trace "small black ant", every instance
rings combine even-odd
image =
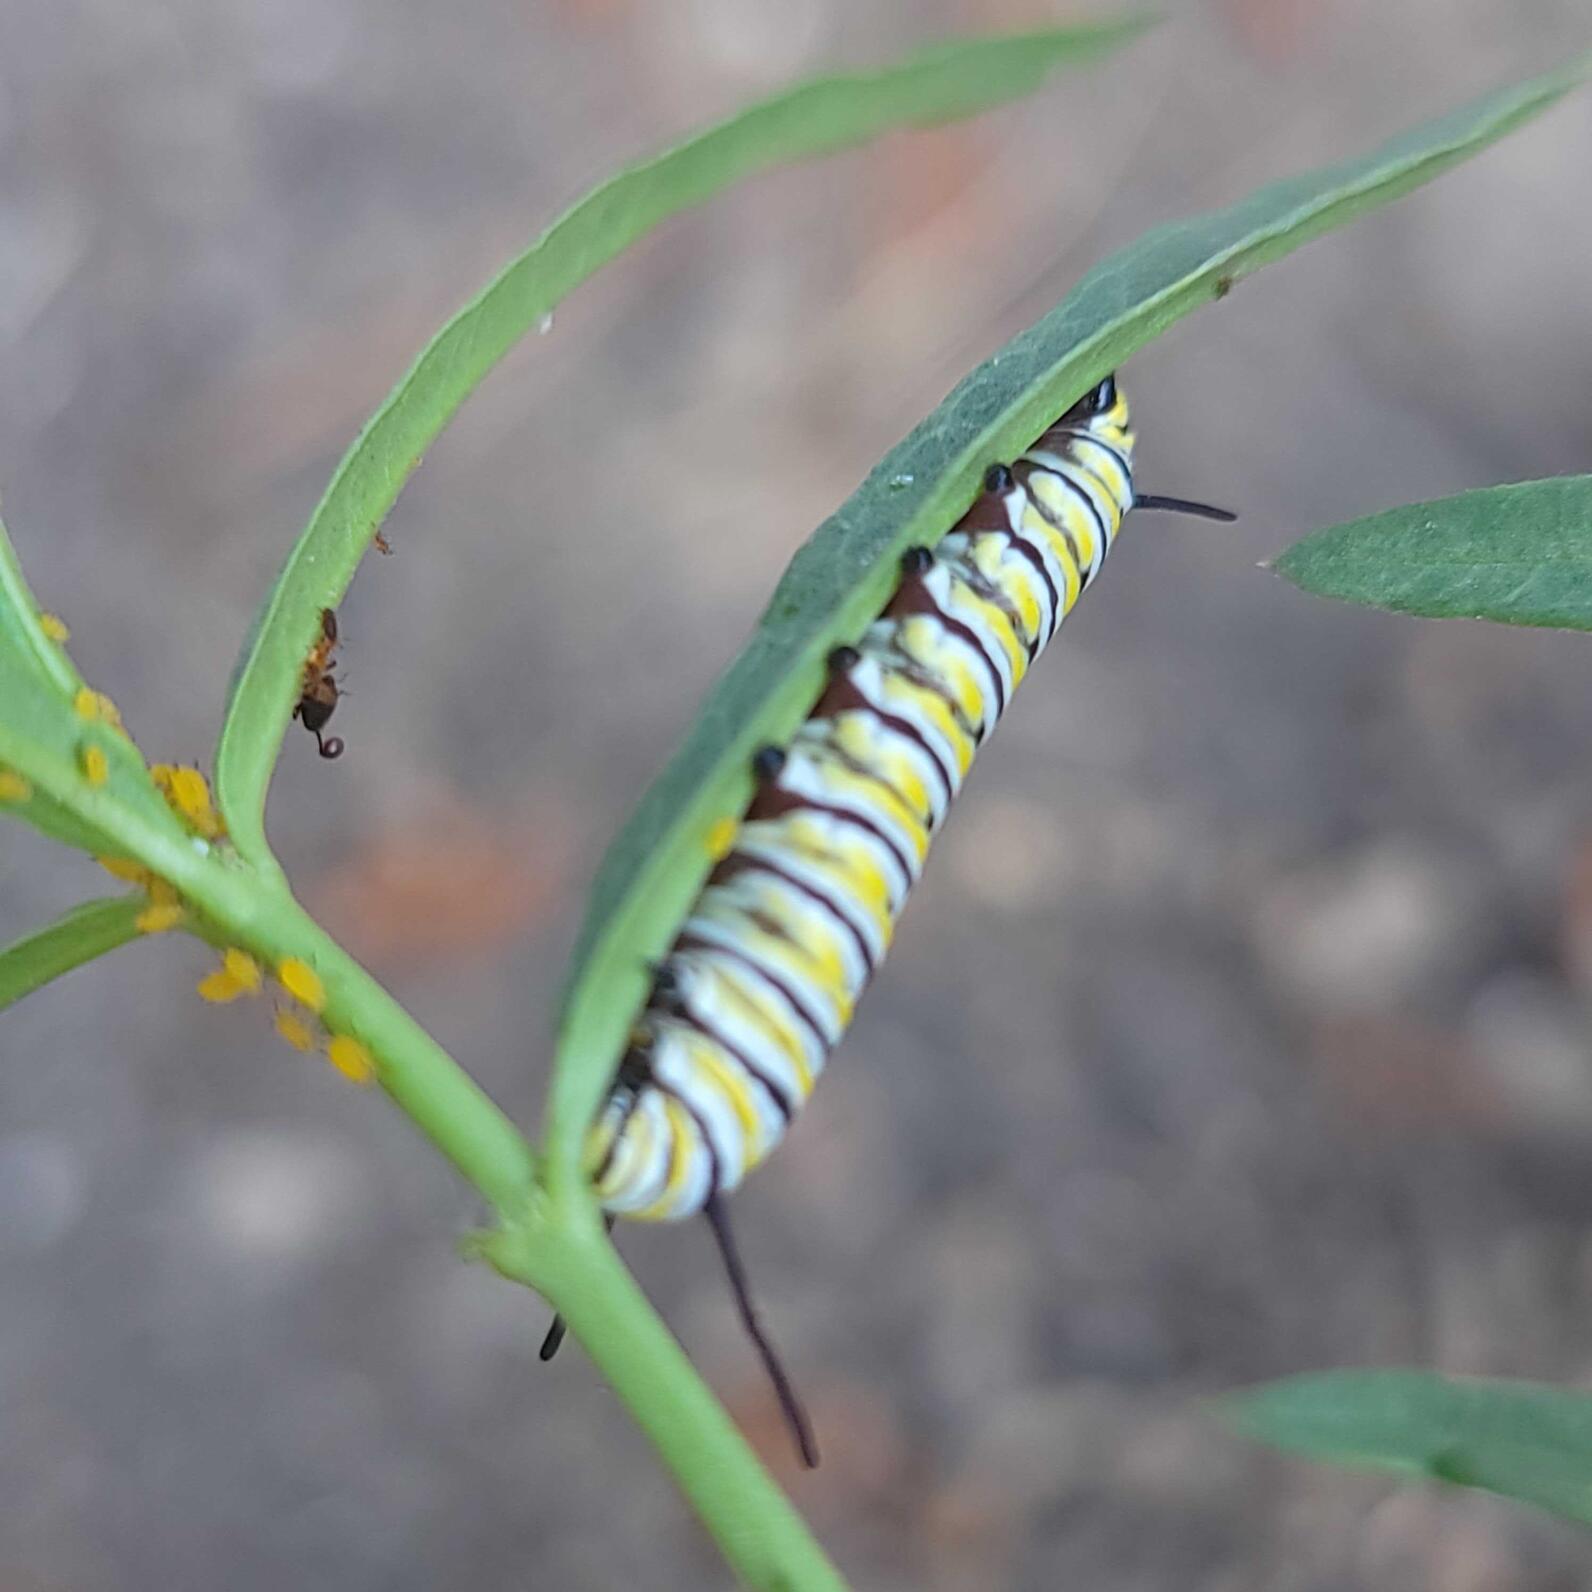
[[[332,658],[339,644],[338,630],[335,612],[328,608],[322,610],[320,636],[305,660],[299,699],[292,713],[316,739],[321,757],[331,760],[341,756],[344,749],[344,740],[335,736],[324,739],[321,733],[336,707],[341,693],[332,671]]]

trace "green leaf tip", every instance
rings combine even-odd
[[[1216,1402],[1220,1417],[1241,1434],[1317,1461],[1494,1492],[1592,1525],[1592,1396],[1531,1382],[1462,1378],[1415,1370],[1363,1370],[1305,1374],[1236,1394]]]
[[[239,854],[261,866],[271,865],[262,821],[266,791],[323,609],[337,607],[363,555],[424,454],[487,373],[573,289],[662,221],[763,170],[861,143],[893,128],[954,120],[1032,92],[1056,67],[1090,61],[1136,36],[1148,21],[1135,17],[936,45],[896,65],[799,83],[612,177],[573,206],[438,333],[378,409],[342,460],[254,622],[235,669],[215,760],[218,801]]]
[[[1276,572],[1306,592],[1420,617],[1484,619],[1512,625],[1592,630],[1592,476],[1575,476],[1497,486],[1390,510],[1309,534],[1275,560]]]
[[[101,899],[76,906],[47,926],[0,950],[0,1011],[49,982],[139,936],[136,920],[147,905],[147,899],[140,894]]]
[[[46,621],[29,587],[4,523],[0,523],[0,649],[36,672],[44,682],[65,693],[73,693],[84,684],[60,641],[49,634]]]

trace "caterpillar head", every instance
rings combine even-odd
[[[1062,424],[1086,422],[1113,409],[1118,401],[1118,392],[1114,373],[1104,378],[1094,389],[1076,402],[1061,419]]]
[[[1073,405],[1054,426],[1053,430],[1085,431],[1125,452],[1131,450],[1132,444],[1128,407],[1113,374],[1107,376],[1093,389]]]

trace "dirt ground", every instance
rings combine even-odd
[[[1436,186],[1244,284],[1128,365],[1145,488],[1232,503],[1241,523],[1136,522],[974,777],[862,1015],[787,1148],[735,1200],[741,1238],[770,1322],[816,1414],[828,1462],[799,1478],[702,1230],[627,1233],[626,1256],[860,1588],[1142,1592],[1567,1592],[1589,1581],[1587,1538],[1479,1495],[1409,1491],[1276,1459],[1223,1434],[1203,1396],[1298,1369],[1403,1363],[1585,1383],[1592,1375],[1592,928],[1591,655],[1578,638],[1403,620],[1306,599],[1255,566],[1309,527],[1494,481],[1585,470],[1592,452],[1592,100],[1585,95]],[[966,370],[1142,229],[1340,154],[1585,44],[1585,7],[1570,0],[1229,0],[1163,6],[1171,20],[1119,59],[995,115],[767,178],[668,226],[580,292],[498,372],[420,471],[345,604],[347,755],[326,765],[295,729],[272,790],[271,830],[306,901],[521,1121],[537,1116],[555,989],[599,853],[748,628],[790,551]],[[0,490],[32,582],[152,756],[205,759],[240,636],[343,446],[439,320],[592,180],[799,71],[884,60],[919,40],[1053,16],[1039,3],[503,0],[445,8],[415,0],[10,0],[0,11]],[[132,947],[28,1000],[0,1020],[0,1585],[8,1592],[700,1588],[730,1581],[634,1430],[576,1351],[540,1368],[541,1306],[454,1255],[476,1209],[396,1112],[279,1045],[259,1007],[208,1009],[191,993],[207,957],[176,938]],[[0,832],[0,941],[104,885],[95,868],[12,826]]]

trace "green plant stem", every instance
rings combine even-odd
[[[371,976],[308,915],[283,885],[272,889],[251,878],[246,891],[191,889],[187,892],[228,939],[276,968],[288,956],[305,961],[319,976],[327,992],[323,1020],[332,1032],[353,1035],[373,1054],[380,1085],[431,1142],[501,1215],[519,1212],[533,1192],[535,1160],[521,1132],[465,1070]]]
[[[749,1586],[769,1592],[845,1592],[844,1583],[638,1287],[601,1231],[590,1199],[549,1201],[535,1187],[535,1159],[521,1134],[462,1068],[281,887],[269,888],[247,874],[246,900],[234,901],[234,889],[191,891],[224,936],[274,965],[291,955],[312,965],[327,988],[326,1021],[334,1031],[352,1033],[376,1056],[379,1081],[402,1110],[494,1207],[504,1228],[487,1239],[482,1250],[512,1279],[536,1288],[559,1311],[651,1442],[732,1566]]]
[[[354,1037],[371,1052],[379,1081],[394,1101],[493,1208],[500,1225],[476,1246],[507,1276],[535,1288],[561,1313],[643,1430],[740,1578],[762,1592],[844,1592],[844,1583],[631,1278],[605,1237],[573,1152],[548,1188],[539,1185],[537,1159],[521,1133],[479,1086],[297,902],[274,859],[255,867],[230,849],[155,823],[107,791],[87,785],[67,761],[50,749],[26,745],[27,773],[45,793],[89,824],[111,853],[138,860],[170,882],[189,908],[189,931],[214,946],[243,948],[274,974],[291,957],[312,967],[325,991],[321,1016],[330,1032]]]
[[[273,973],[290,957],[306,962],[319,977],[327,995],[322,1017],[331,1033],[351,1035],[373,1052],[380,1083],[423,1132],[501,1214],[520,1213],[533,1189],[536,1162],[521,1132],[458,1063],[297,903],[275,858],[255,866],[231,849],[184,833],[149,790],[162,822],[154,822],[110,788],[91,785],[59,748],[13,732],[0,719],[0,762],[12,766],[86,828],[108,853],[137,860],[170,883],[191,909],[193,931],[207,941],[246,949]]]
[[[308,963],[325,987],[323,1019],[331,1031],[356,1037],[370,1051],[386,1092],[493,1208],[501,1225],[477,1246],[506,1276],[537,1289],[559,1310],[652,1442],[687,1499],[746,1585],[771,1592],[844,1592],[844,1583],[632,1280],[601,1231],[595,1208],[572,1164],[551,1194],[537,1183],[538,1163],[522,1134],[478,1085],[296,901],[278,867],[255,868],[228,849],[160,829],[106,793],[87,787],[61,759],[40,752],[28,764],[43,789],[92,821],[112,852],[137,859],[171,882],[190,908],[190,931],[213,946],[239,946],[275,972],[288,957]]]
[[[354,1033],[377,1058],[379,1080],[396,1103],[493,1206],[502,1221],[514,1264],[498,1264],[505,1274],[540,1291],[559,1312],[646,1434],[733,1568],[749,1586],[769,1592],[845,1592],[844,1583],[603,1236],[589,1200],[548,1201],[536,1192],[532,1152],[518,1131],[469,1076],[286,892],[249,881],[247,914],[231,917],[231,891],[205,892],[204,909],[241,945],[274,964],[295,955],[314,967],[327,989],[325,1019],[334,1031]],[[497,1261],[496,1235],[483,1247]]]
[[[504,1226],[483,1248],[507,1276],[536,1288],[558,1310],[648,1437],[733,1568],[750,1587],[776,1592],[844,1592],[844,1583],[651,1306],[603,1234],[589,1199],[545,1200],[534,1186],[534,1157],[520,1133],[461,1067],[280,887],[267,887],[249,874],[190,892],[228,939],[274,965],[291,955],[312,965],[327,988],[325,1019],[332,1029],[359,1037],[377,1059],[379,1080],[396,1103],[493,1206]]]
[[[846,1592],[846,1585],[787,1498],[775,1484],[597,1226],[595,1217],[573,1224],[563,1212],[538,1231],[509,1231],[489,1237],[483,1251],[502,1273],[536,1288],[548,1298],[647,1436],[740,1580],[758,1592]]]

